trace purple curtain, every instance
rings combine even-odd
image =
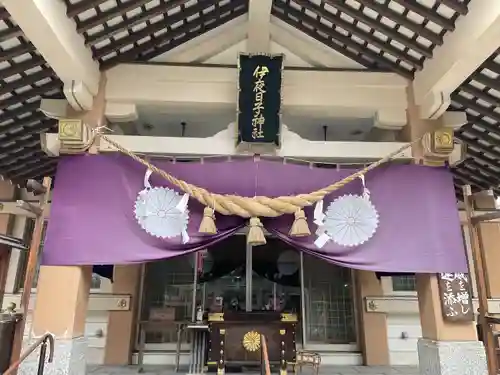
[[[144,188],[143,181],[145,169],[139,164],[122,156],[94,156],[87,155],[79,157],[65,157],[59,164],[52,199],[51,213],[48,226],[42,260],[45,265],[98,265],[134,263],[166,258],[184,254],[206,248],[228,237],[244,225],[244,219],[231,216],[218,216],[216,223],[219,233],[214,236],[203,236],[197,232],[203,216],[203,207],[196,201],[190,199],[189,206],[190,217],[188,231],[191,239],[188,244],[182,244],[180,238],[168,239],[159,239],[149,235],[138,225],[133,211],[137,193]],[[157,176],[152,176],[151,181],[155,187],[163,181]],[[200,171],[199,177],[204,178],[207,174]],[[179,164],[182,170],[186,164]]]
[[[467,272],[465,250],[451,176],[446,169],[425,167],[410,165],[401,165],[382,168],[367,177],[367,186],[371,193],[371,199],[379,213],[379,226],[373,238],[360,246],[350,248],[338,245],[331,240],[321,249],[316,248],[314,235],[304,238],[290,237],[288,233],[293,217],[284,217],[280,220],[269,220],[265,222],[266,228],[286,243],[313,255],[346,267],[392,273],[439,272]],[[313,208],[305,209],[309,224],[313,234],[316,227],[312,222]],[[325,208],[331,200],[345,192],[330,196],[325,202]],[[362,191],[360,186],[357,191]]]
[[[142,190],[145,168],[126,156],[114,154],[64,157],[59,164],[54,188],[50,219],[47,232],[43,262],[50,265],[121,264],[147,261],[172,257],[205,248],[231,235],[247,222],[241,218],[216,214],[216,224],[220,232],[215,236],[201,236],[197,231],[202,218],[203,207],[192,199],[189,203],[190,218],[188,231],[191,238],[188,244],[182,245],[180,238],[165,240],[153,238],[141,229],[134,218],[133,209],[137,193]],[[314,235],[307,238],[289,238],[288,232],[293,220],[293,215],[263,220],[266,228],[288,244],[308,253],[347,267],[385,272],[463,272],[467,270],[463,244],[451,173],[447,169],[407,165],[392,165],[379,168],[366,176],[366,183],[372,194],[372,199],[380,215],[379,227],[372,240],[355,248],[344,248],[331,242],[320,250],[313,245]],[[241,160],[210,160],[203,163],[174,163],[155,161],[156,165],[181,179],[220,194],[258,195],[273,196],[307,193],[330,184],[354,172],[354,170],[311,169],[307,166],[261,160],[245,159]],[[325,204],[342,194],[362,192],[360,181],[355,181],[326,198]],[[151,180],[154,186],[169,186],[161,177],[154,175]],[[312,209],[306,209],[308,219],[312,219]],[[310,223],[311,230],[315,231],[315,225]]]

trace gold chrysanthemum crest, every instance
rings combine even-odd
[[[250,352],[254,352],[258,350],[259,349],[261,345],[260,340],[260,335],[258,332],[254,331],[249,331],[243,336],[243,340],[242,342],[243,346],[246,350]]]

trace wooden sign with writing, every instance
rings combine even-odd
[[[282,75],[284,55],[280,54],[275,55],[261,54],[240,54],[238,62],[238,103],[237,118],[238,132],[237,145],[239,149],[256,153],[259,148],[271,151],[280,147],[281,117],[281,103]]]
[[[469,275],[466,273],[438,273],[439,289],[443,318],[448,321],[474,321],[474,313],[472,303],[471,288]]]

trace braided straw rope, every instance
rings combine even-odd
[[[154,172],[160,175],[170,183],[197,200],[202,204],[212,208],[219,213],[223,215],[236,215],[244,218],[257,217],[276,217],[286,214],[293,214],[304,207],[310,206],[321,200],[327,195],[351,182],[384,163],[389,161],[402,152],[421,140],[421,138],[405,145],[378,161],[341,180],[319,190],[306,194],[301,194],[293,196],[283,196],[272,198],[263,196],[249,197],[244,197],[236,195],[225,195],[212,193],[200,187],[190,184],[171,175],[126,149],[116,142],[112,140],[107,136],[101,133],[97,135],[103,139],[122,153],[125,154]]]

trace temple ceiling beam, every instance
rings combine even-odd
[[[111,139],[130,151],[138,154],[157,155],[163,157],[177,157],[181,159],[197,158],[213,156],[240,156],[235,147],[234,137],[235,131],[233,123],[228,128],[211,137],[204,138],[180,137],[136,136],[124,135],[110,135]],[[276,157],[306,160],[313,160],[343,163],[363,163],[380,159],[404,145],[400,142],[358,142],[354,141],[338,142],[310,141],[299,136],[295,133],[284,128],[282,132],[283,145],[276,153]],[[56,133],[45,133],[43,143],[45,152],[50,155],[57,155],[59,148],[59,141]],[[102,140],[98,151],[104,153],[117,151],[114,147]],[[411,151],[405,151],[396,157],[396,160],[405,161],[411,160]]]
[[[273,0],[249,0],[248,21],[248,29],[247,51],[251,53],[265,52],[270,53],[270,31],[271,11]]]
[[[426,118],[437,118],[447,109],[450,103],[450,95],[477,69],[500,47],[500,3],[496,0],[473,0],[469,3],[467,16],[458,18],[454,29],[443,37],[443,44],[435,48],[433,52],[433,58],[425,61],[423,69],[415,73],[414,82],[415,99],[421,110],[421,117]],[[465,13],[465,8],[460,10]]]
[[[282,146],[272,157],[309,162],[351,164],[360,164],[372,162],[383,158],[399,149],[407,143],[390,141],[391,142],[321,141],[311,141],[301,137],[284,126],[281,132]],[[136,154],[188,160],[213,156],[225,156],[229,157],[241,155],[235,147],[235,124],[231,123],[228,127],[213,136],[204,138],[119,135],[108,135],[112,141],[117,143],[128,151]],[[47,133],[42,135],[42,143],[44,151],[50,156],[56,156],[60,153],[66,153],[64,146],[56,133]],[[450,164],[454,164],[463,158],[461,145],[455,145],[449,157]],[[97,152],[106,153],[118,151],[115,147],[102,138]],[[411,151],[408,149],[395,156],[394,160],[403,161],[410,161],[413,157]],[[453,115],[451,119],[444,119],[439,123],[446,127],[458,126]]]
[[[406,94],[407,80],[393,73],[346,71],[329,71],[284,69],[283,102],[284,110],[289,109],[307,116],[315,115],[333,116],[351,111],[353,115],[364,118],[377,116],[380,121],[377,126],[398,130],[406,124],[406,115],[407,101]],[[138,105],[181,105],[202,108],[206,106],[227,108],[236,106],[237,92],[237,69],[233,68],[128,64],[121,64],[107,72],[106,99],[108,103],[134,103]],[[389,123],[383,124],[384,118],[388,119]],[[142,77],[138,81],[135,77]]]

